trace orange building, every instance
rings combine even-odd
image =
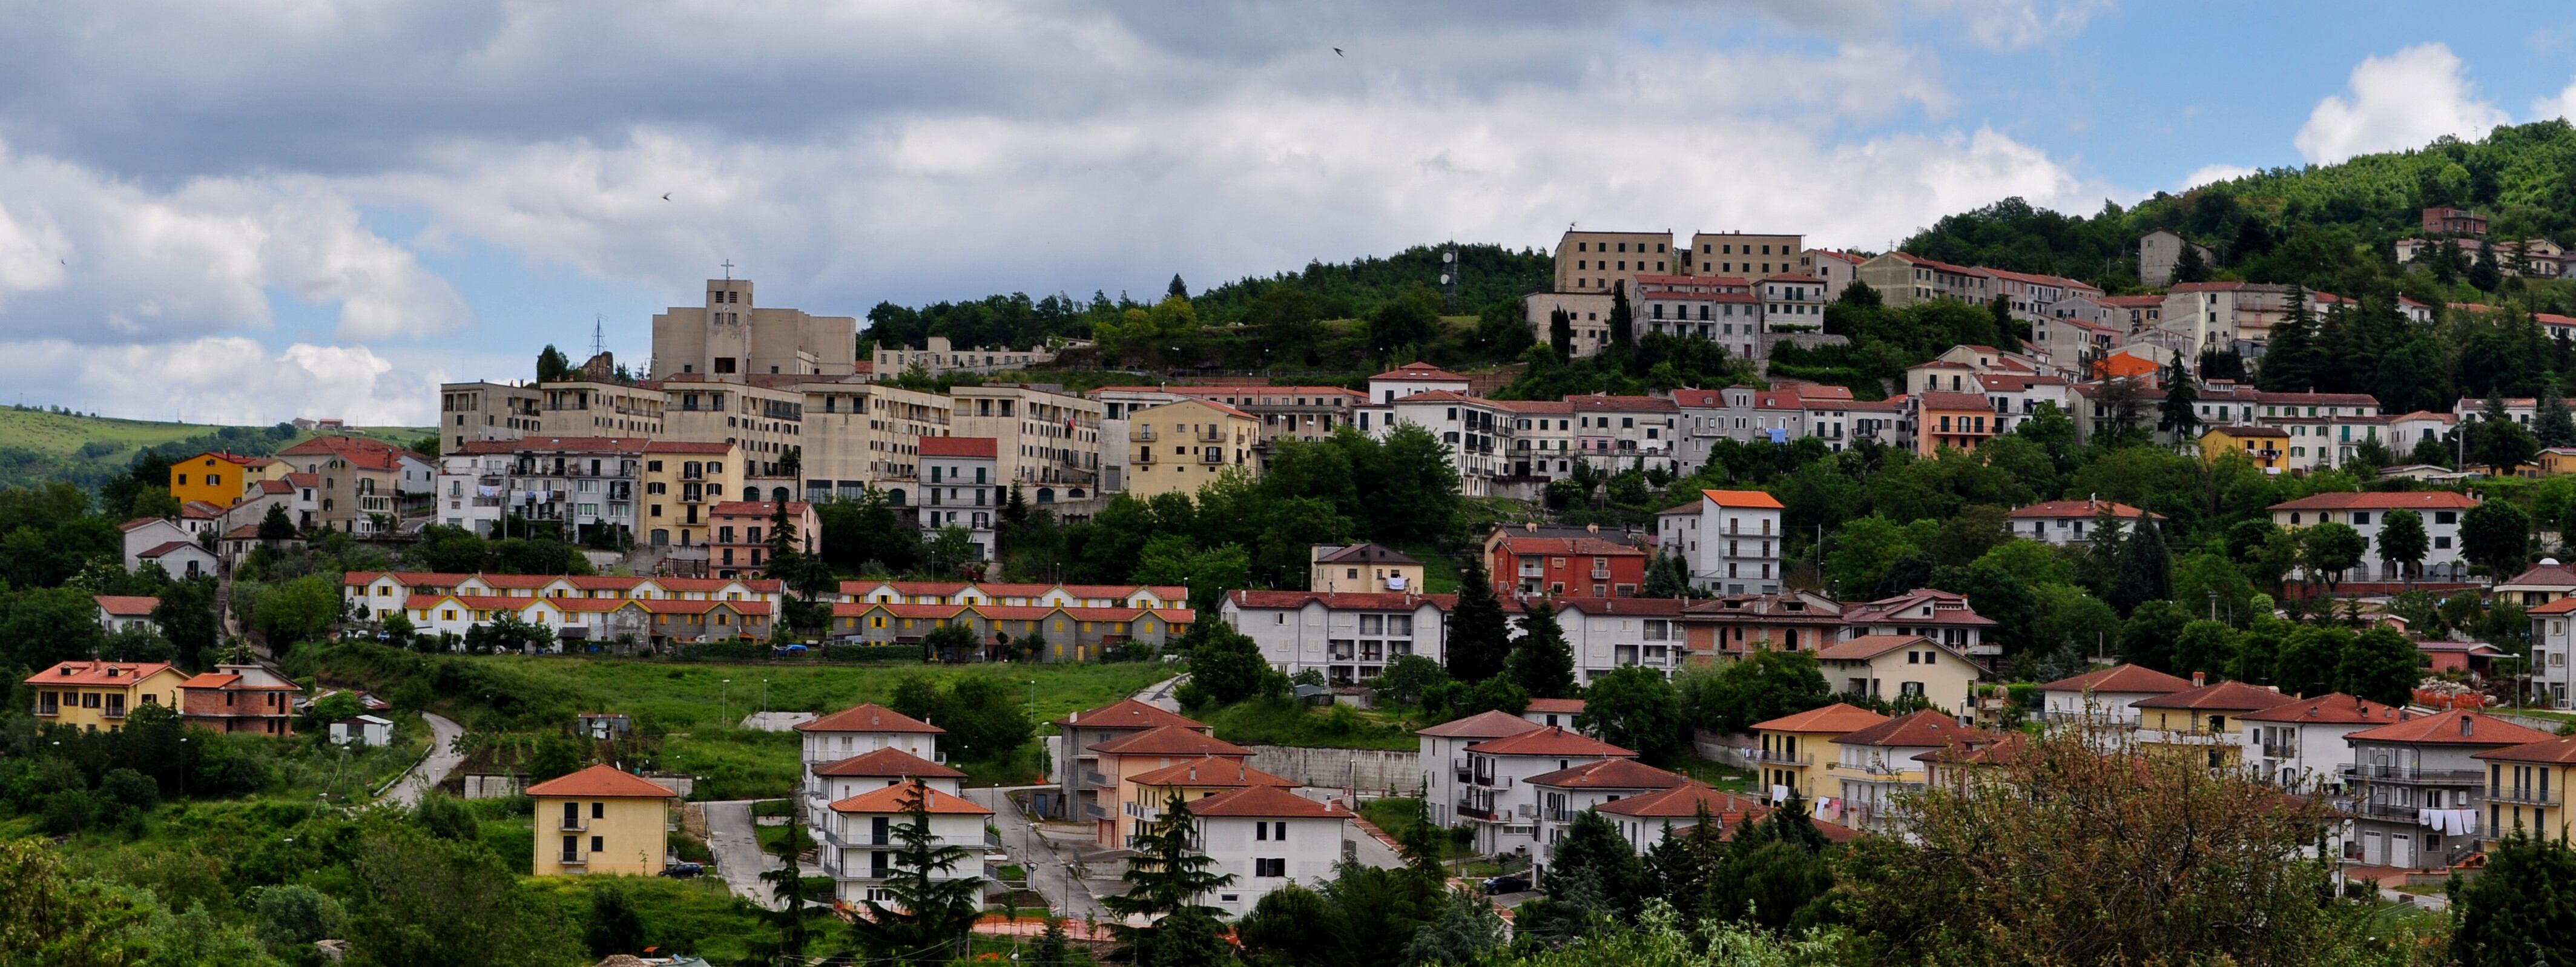
[[[1977,394],[1928,390],[1914,395],[1916,449],[1919,456],[1933,456],[1943,447],[1972,452],[1984,441],[1997,435],[2003,422],[1986,398]]]

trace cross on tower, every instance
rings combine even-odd
[[[725,280],[730,281],[730,269],[735,266],[729,259],[720,264],[725,273]]]

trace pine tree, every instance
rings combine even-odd
[[[1572,358],[1572,313],[1562,308],[1556,308],[1550,312],[1549,335],[1550,346],[1556,357],[1561,361]]]
[[[1043,967],[1066,967],[1070,962],[1069,954],[1071,947],[1067,933],[1065,918],[1051,911],[1045,915],[1043,932],[1031,948],[1030,955],[1025,962]]]
[[[2494,250],[2494,245],[2481,245],[2478,253],[2464,279],[2482,292],[2495,292],[2502,284],[2502,275]]]
[[[904,820],[892,829],[898,846],[890,852],[889,875],[882,883],[893,904],[865,899],[866,915],[854,919],[850,926],[857,946],[867,957],[911,964],[946,963],[966,955],[964,940],[980,912],[983,880],[974,874],[951,875],[972,854],[963,847],[946,844],[931,830],[929,807],[934,796],[947,795],[914,782],[903,800]]]
[[[289,516],[283,503],[271,504],[259,525],[258,538],[264,542],[275,542],[294,539],[297,535],[297,529]]]
[[[570,379],[572,372],[572,366],[565,355],[550,343],[541,350],[536,363],[536,378],[539,383],[556,382]]]
[[[1158,933],[1173,917],[1193,911],[1204,918],[1217,912],[1200,901],[1203,896],[1234,881],[1234,876],[1210,871],[1215,860],[1193,849],[1198,827],[1182,793],[1176,788],[1165,800],[1158,818],[1142,825],[1123,879],[1129,887],[1125,894],[1101,897],[1100,904],[1123,921],[1143,918],[1145,926],[1117,924],[1112,927],[1120,942],[1119,956],[1132,961],[1144,961],[1159,945]]]
[[[2196,381],[2185,365],[2180,353],[2175,350],[2163,375],[2165,397],[2159,405],[2159,430],[2173,435],[2177,441],[2197,438],[2201,422],[2196,409],[2198,396]]]
[[[1446,655],[1448,672],[1455,681],[1471,684],[1489,679],[1503,672],[1510,646],[1509,632],[1504,613],[1479,558],[1470,557],[1462,570],[1458,599],[1450,617]]]
[[[1188,299],[1188,289],[1181,275],[1176,273],[1172,278],[1167,288],[1167,297]]]
[[[2257,385],[2263,390],[2277,392],[2299,392],[2311,388],[2315,375],[2312,369],[2314,350],[2315,322],[2304,287],[2292,285],[2289,292],[2289,301],[2282,319],[2271,326],[2267,350],[2259,365]]]
[[[1687,565],[1680,552],[1667,555],[1658,555],[1649,565],[1644,582],[1639,591],[1640,597],[1669,599],[1688,597],[1691,590]]]
[[[2018,322],[2011,314],[2008,296],[1999,292],[1990,303],[1989,308],[1995,333],[1995,347],[2004,352],[2019,352]]]
[[[1004,523],[1014,525],[1026,523],[1030,515],[1030,510],[1021,485],[1015,480],[1005,498],[1001,512],[1001,518]]]
[[[1533,698],[1568,698],[1574,695],[1577,687],[1571,650],[1554,616],[1555,608],[1543,598],[1523,602],[1522,633],[1515,641],[1505,669],[1512,682]]]
[[[1448,875],[1441,856],[1442,830],[1433,823],[1429,812],[1427,800],[1417,798],[1415,815],[1398,839],[1401,853],[1408,867],[1421,874],[1435,884],[1445,883]]]
[[[2537,411],[2533,426],[2534,435],[2543,447],[2576,446],[2576,416],[2571,416],[2570,409],[2562,393],[2558,377],[2553,373],[2545,378],[2536,403]]]
[[[2119,545],[2108,603],[2125,616],[2147,601],[2170,599],[2172,587],[2170,554],[2152,517],[2141,516],[2129,524],[2127,536]]]
[[[2207,282],[2211,277],[2211,269],[2199,246],[2187,242],[2183,244],[2172,278],[2173,283]]]
[[[1632,312],[1625,288],[1625,280],[1613,282],[1612,302],[1608,324],[1610,346],[1623,352],[1633,346],[1633,323]]]
[[[811,842],[801,822],[791,815],[791,825],[776,854],[781,866],[759,874],[759,879],[770,886],[774,908],[760,913],[776,930],[775,939],[764,942],[766,960],[803,962],[808,944],[823,931],[820,922],[833,914],[822,901],[830,892],[829,881],[802,875],[796,858],[804,846]]]

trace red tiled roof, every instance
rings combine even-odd
[[[2555,736],[2530,743],[2473,753],[2473,758],[2518,762],[2549,763],[2576,763],[2576,736]]]
[[[1585,700],[1577,699],[1547,698],[1530,699],[1524,712],[1571,714],[1580,714],[1586,709]]]
[[[1733,507],[1784,510],[1784,505],[1775,497],[1763,491],[1740,490],[1702,489],[1702,497],[1722,507]]]
[[[1175,713],[1129,698],[1109,705],[1075,714],[1051,724],[1079,728],[1145,730],[1169,726],[1176,726],[1189,729],[1206,729],[1206,725]]]
[[[1625,798],[1595,807],[1598,812],[1641,818],[1692,818],[1704,811],[1713,817],[1723,817],[1730,814],[1749,815],[1767,811],[1767,807],[1755,799],[1721,791],[1698,781],[1687,781],[1681,785],[1658,791]]]
[[[169,541],[137,554],[138,559],[156,559],[181,549],[198,548],[196,543],[188,541]]]
[[[2398,708],[2337,692],[2314,698],[2290,701],[2239,716],[2246,721],[2330,724],[2383,724],[2397,721]]]
[[[655,441],[645,445],[644,450],[648,453],[688,453],[712,455],[723,455],[735,449],[733,444],[709,442]]]
[[[875,703],[866,703],[795,725],[795,730],[802,732],[862,732],[944,734],[945,730],[926,722],[907,716]]]
[[[1834,741],[1841,745],[1896,747],[1943,747],[1953,745],[1970,745],[1993,741],[1995,734],[1960,726],[1955,718],[1943,712],[1926,709],[1870,727],[1846,733]]]
[[[2402,492],[2385,491],[2379,492],[2322,493],[2270,506],[2269,510],[2410,509],[2463,509],[2475,507],[2478,502],[2464,494],[2451,491],[2412,491]]]
[[[919,439],[919,456],[934,456],[974,458],[994,458],[997,453],[997,439],[990,437],[973,437],[941,436],[937,437],[923,437]]]
[[[161,672],[174,670],[170,663],[101,662],[97,661],[64,661],[26,678],[26,684],[47,685],[94,685],[123,686],[152,676]]]
[[[1674,787],[1688,781],[1686,777],[1626,758],[1610,758],[1581,764],[1531,777],[1525,781],[1532,784],[1564,788],[1663,789]]]
[[[1347,818],[1351,813],[1299,795],[1277,786],[1253,785],[1186,802],[1183,807],[1199,817]]]
[[[2121,694],[2162,694],[2187,690],[2193,687],[2188,680],[2143,666],[2121,664],[2041,685],[2042,692],[2086,692]]]
[[[1243,760],[1209,756],[1179,762],[1169,766],[1126,777],[1128,781],[1141,786],[1174,786],[1207,787],[1263,785],[1287,787],[1295,785],[1292,781],[1249,767]]]
[[[921,797],[924,812],[935,815],[992,815],[992,810],[976,804],[958,795],[930,788],[916,781],[883,787],[833,802],[829,805],[834,812],[854,814],[900,814],[908,811],[916,794]]]
[[[1487,740],[1470,746],[1470,751],[1494,755],[1518,755],[1560,757],[1634,757],[1637,753],[1572,731],[1562,726],[1547,726],[1536,730]]]
[[[1566,402],[1578,410],[1621,412],[1677,412],[1678,408],[1671,399],[1648,396],[1617,396],[1605,394],[1587,394],[1567,398]]]
[[[1940,391],[1925,391],[1917,394],[1920,408],[1927,410],[1972,410],[1992,412],[1993,406],[1982,396],[1971,393]]]
[[[1820,648],[1814,653],[1817,660],[1838,661],[1867,661],[1902,648],[1910,647],[1917,643],[1932,644],[1931,640],[1921,635],[1907,634],[1865,634]]]
[[[919,757],[903,750],[887,747],[862,754],[814,766],[812,770],[816,776],[963,778],[964,772]]]
[[[2449,710],[2347,734],[2347,740],[2410,744],[2481,745],[2497,746],[2520,745],[2550,739],[2552,735],[2483,714],[2464,710]]]
[[[1251,750],[1180,725],[1165,725],[1138,733],[1108,739],[1091,746],[1089,751],[1112,755],[1211,756],[1251,756]]]
[[[2094,517],[2107,510],[2119,518],[2134,518],[2144,515],[2161,521],[2166,518],[2123,503],[2087,499],[2040,502],[2016,509],[2009,514],[2015,519],[2082,517]]]
[[[2149,697],[2129,703],[2135,708],[2150,708],[2233,711],[2256,711],[2280,706],[2297,700],[2276,690],[2236,681],[2224,681],[2213,684]]]
[[[108,614],[119,616],[147,616],[158,606],[159,598],[150,596],[97,595],[92,600]]]
[[[1847,733],[1884,723],[1889,720],[1885,715],[1845,703],[1838,703],[1754,724],[1751,728],[1758,731]]]
[[[1435,737],[1489,739],[1539,730],[1545,727],[1518,716],[1499,710],[1489,710],[1475,715],[1418,730],[1417,735]]]
[[[1381,380],[1400,381],[1440,381],[1469,382],[1467,377],[1445,371],[1424,362],[1417,361],[1369,378],[1372,382]]]
[[[583,798],[675,798],[678,794],[670,789],[607,764],[600,764],[551,780],[526,787],[525,794],[532,797]]]

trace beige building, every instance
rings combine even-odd
[[[672,307],[653,318],[651,374],[661,379],[685,373],[731,379],[754,375],[853,375],[856,371],[856,318],[812,315],[797,309],[755,307],[752,281],[723,279],[706,281],[706,302],[702,306]]]
[[[1889,717],[1845,703],[1840,703],[1754,724],[1752,728],[1762,743],[1756,755],[1761,769],[1757,789],[1786,788],[1804,797],[1811,805],[1840,791],[1827,771],[1842,758],[1836,742],[1842,735],[1886,723]]]
[[[799,386],[804,398],[800,424],[802,494],[808,502],[836,497],[857,500],[870,485],[884,492],[889,503],[904,507],[918,503],[921,490],[921,439],[950,435],[954,402],[946,395],[868,383],[810,378]]]
[[[1023,484],[1033,505],[1094,497],[1101,475],[1101,425],[1105,411],[1103,404],[1082,397],[1026,385],[990,384],[954,387],[949,397],[952,404],[950,430],[952,435],[994,438],[997,442],[996,459],[1002,485]]]
[[[1577,292],[1557,291],[1532,293],[1524,298],[1525,315],[1534,332],[1535,342],[1540,345],[1551,345],[1552,312],[1561,309],[1568,313],[1571,333],[1570,355],[1577,358],[1589,356],[1598,352],[1608,341],[1608,325],[1613,299],[1607,290]]]
[[[442,455],[455,453],[468,443],[489,440],[510,441],[543,431],[540,391],[534,387],[480,381],[442,384],[439,435]]]
[[[1890,700],[1909,695],[1920,696],[1933,708],[1955,716],[1973,716],[1972,693],[1981,671],[1961,650],[1917,634],[1866,634],[1822,647],[1815,653],[1829,688],[1840,693],[1860,694]]]
[[[1374,543],[1353,545],[1315,545],[1310,548],[1310,569],[1309,590],[1336,593],[1419,593],[1423,591],[1424,568],[1421,562],[1397,551]]]
[[[1803,245],[1803,236],[1798,234],[1750,234],[1738,232],[1700,232],[1693,235],[1690,245],[1681,253],[1676,274],[1754,279],[1775,275],[1812,275],[1814,261]]]
[[[2139,276],[2142,284],[2151,287],[2161,287],[2171,283],[2185,245],[2197,250],[2204,265],[2215,267],[2214,253],[2206,247],[2187,242],[2182,236],[2169,230],[2159,229],[2141,236],[2139,244]]]
[[[711,543],[712,507],[732,501],[741,491],[742,460],[738,448],[727,443],[660,441],[645,444],[642,455],[640,514],[636,527],[636,541],[649,546],[700,547]]]
[[[1889,252],[1864,261],[1855,270],[1858,281],[1870,285],[1888,308],[1900,308],[1937,298],[1957,299],[1980,305],[1987,304],[1996,294],[1994,278],[1983,270],[1934,261],[1902,252]]]
[[[1608,292],[1614,284],[1640,274],[1673,274],[1677,253],[1672,252],[1672,232],[1607,232],[1567,230],[1561,238],[1555,253],[1554,292]]]
[[[609,381],[581,380],[542,384],[536,388],[540,398],[540,435],[602,437],[656,436],[662,432],[662,413],[665,397],[660,385],[651,381],[628,384]]]
[[[536,831],[532,873],[539,876],[599,874],[649,876],[660,874],[667,865],[668,801],[678,797],[672,790],[604,763],[526,788],[526,793],[535,803]]]
[[[1128,422],[1129,492],[1140,499],[1167,492],[1193,493],[1231,467],[1258,474],[1253,448],[1260,440],[1260,422],[1249,414],[1224,404],[1192,399],[1131,412]]]
[[[1031,349],[985,348],[955,349],[947,336],[926,337],[926,349],[877,347],[873,355],[873,372],[877,378],[891,378],[916,372],[933,377],[950,373],[989,373],[1028,369],[1053,362],[1059,353],[1054,346],[1042,346]]]
[[[679,375],[664,381],[663,440],[732,444],[742,450],[743,482],[734,499],[790,499],[801,475],[791,471],[802,458],[804,393],[791,383],[774,377],[721,381],[700,375]]]

